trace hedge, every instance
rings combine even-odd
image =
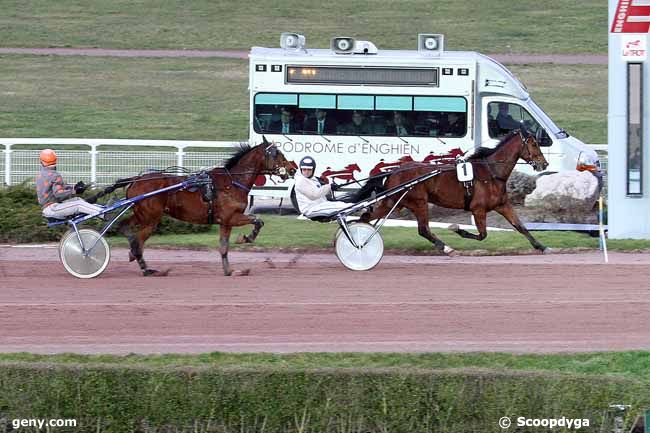
[[[18,185],[0,189],[0,242],[24,243],[29,242],[45,242],[58,241],[66,231],[68,227],[47,228],[45,219],[41,216],[41,209],[37,202],[36,192],[32,184],[26,183]],[[179,234],[206,232],[210,230],[210,225],[197,225],[183,222],[164,216],[162,221],[155,233],[162,234],[174,233]],[[103,227],[104,221],[96,219],[88,222],[87,225],[98,229]],[[118,234],[117,229],[118,224],[115,224],[107,234],[112,235]],[[117,200],[118,196],[114,195],[105,197],[110,202]]]
[[[650,402],[645,382],[607,376],[480,370],[351,369],[294,370],[269,368],[252,370],[214,367],[195,368],[145,367],[82,364],[10,363],[0,363],[0,416],[7,424],[13,419],[44,418],[75,418],[79,424],[75,429],[56,431],[93,432],[251,432],[346,432],[437,433],[502,432],[497,423],[502,416],[516,417],[589,419],[590,427],[582,431],[599,431],[604,418],[604,410],[612,403],[628,403],[639,409]],[[514,427],[509,431],[523,431]]]

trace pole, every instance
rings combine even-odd
[[[11,144],[6,144],[5,147],[5,182],[6,186],[10,186],[11,184]]]
[[[91,178],[90,180],[92,185],[96,184],[97,180],[97,146],[95,145],[91,145],[91,149],[90,153],[91,157]]]
[[[604,226],[603,221],[604,223],[603,212],[603,198],[601,194],[598,201],[599,205],[599,241],[600,249],[603,251],[605,263],[608,263],[608,255],[606,241]]]

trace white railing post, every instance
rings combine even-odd
[[[5,184],[8,186],[12,185],[11,184],[11,152],[12,152],[11,148],[12,144],[5,144]]]
[[[91,157],[91,164],[90,183],[95,184],[97,180],[97,145],[92,145],[91,143],[91,149],[90,153]]]
[[[177,166],[179,167],[183,167],[184,161],[184,145],[177,145],[177,150],[178,148],[177,155]]]

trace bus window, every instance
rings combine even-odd
[[[256,132],[261,133],[339,135],[355,135],[417,137],[464,137],[467,132],[467,103],[464,97],[435,97],[388,95],[282,94],[281,94],[259,93],[254,97],[254,127]]]
[[[305,134],[331,135],[336,133],[337,125],[337,121],[336,116],[330,114],[331,110],[336,108],[336,95],[326,94],[301,94],[299,97],[299,107],[304,115],[302,131]]]
[[[411,123],[414,124],[413,135],[419,136],[442,137],[462,137],[466,135],[467,131],[467,103],[465,99],[461,97],[435,97],[415,96],[413,105],[414,112],[410,117],[412,118]]]
[[[541,126],[532,116],[528,111],[518,104],[502,102],[492,102],[488,104],[488,114],[487,118],[489,134],[491,138],[500,139],[515,129],[520,129],[523,125],[534,135]]]
[[[254,128],[257,132],[264,133],[297,133],[303,128],[299,127],[300,120],[296,119],[298,100],[298,94],[278,94],[260,93],[255,96]]]

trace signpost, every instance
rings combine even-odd
[[[647,124],[650,118],[648,83],[647,53],[648,35],[650,31],[650,0],[609,0],[609,49],[608,144],[608,230],[609,238],[620,239],[625,238],[650,239],[650,176],[645,167],[650,167],[650,149]]]

